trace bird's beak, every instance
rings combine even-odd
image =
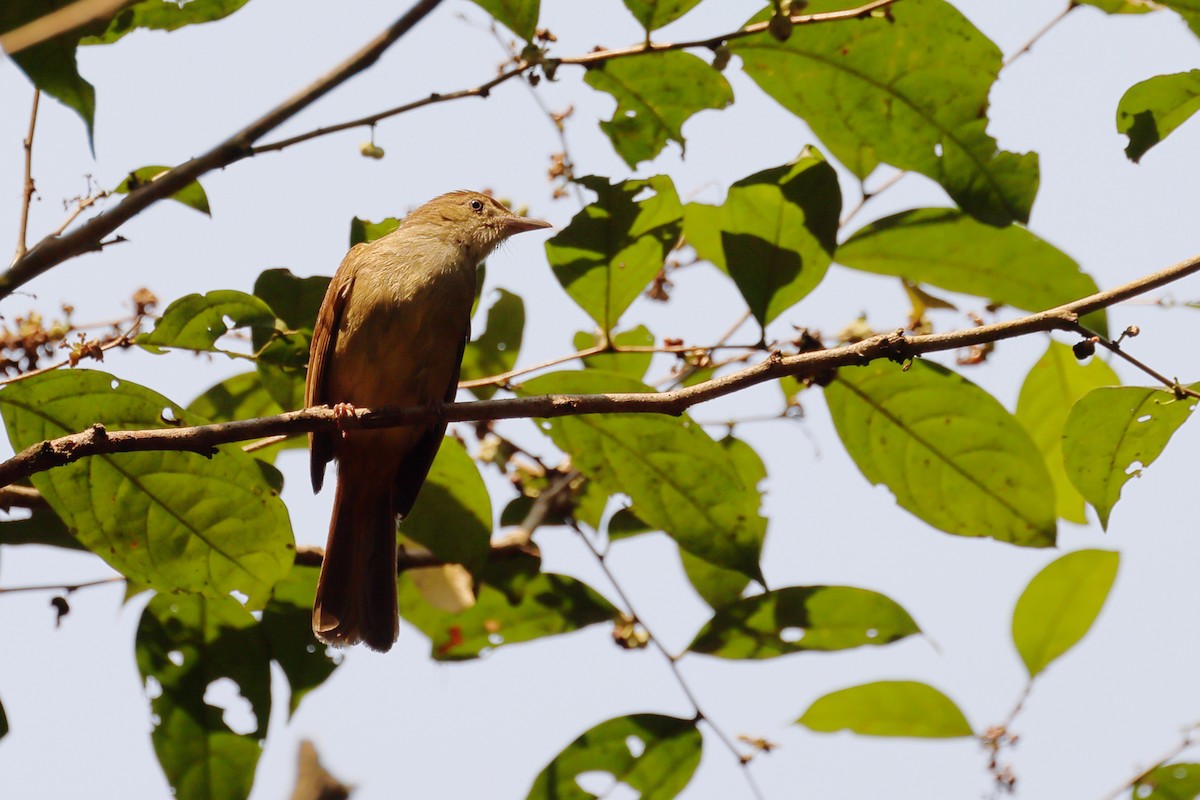
[[[505,218],[503,223],[505,235],[513,235],[518,233],[553,227],[551,223],[542,220],[514,215],[510,217]]]

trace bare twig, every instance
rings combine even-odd
[[[38,490],[32,487],[17,485],[11,485],[0,489],[0,510],[9,511],[14,507],[27,509],[44,508],[50,507],[45,499]]]
[[[385,119],[430,105],[466,97],[487,97],[493,88],[528,71],[538,64],[520,59],[514,66],[501,72],[494,78],[475,87],[446,93],[435,93],[423,98],[397,107],[349,121],[319,128],[287,139],[253,148],[250,153],[254,155],[279,150],[304,141],[353,128],[372,126]],[[644,42],[633,46],[608,50],[599,50],[578,56],[558,58],[546,57],[545,62],[556,66],[564,64],[589,67],[609,60],[675,50],[718,46],[725,42],[762,32],[767,29],[767,23],[757,23],[738,30],[699,40],[670,43]],[[857,8],[819,14],[797,15],[790,18],[794,26],[861,18],[901,0],[875,0]]]
[[[87,588],[125,581],[125,576],[113,576],[107,578],[73,584],[56,584],[36,585],[0,588],[0,594],[5,594],[43,591],[56,591],[62,593],[70,593],[80,589]]]
[[[92,455],[163,450],[187,451],[212,456],[219,445],[296,432],[392,427],[422,423],[470,421],[608,413],[652,413],[678,415],[693,406],[782,376],[807,377],[841,367],[864,365],[879,359],[902,361],[922,355],[1053,330],[1076,331],[1079,317],[1165,285],[1200,271],[1200,255],[1113,289],[1101,292],[1052,309],[1007,321],[936,334],[905,336],[902,329],[831,349],[784,355],[775,350],[765,359],[736,372],[687,387],[665,392],[582,395],[553,395],[451,404],[441,408],[359,409],[349,418],[326,407],[306,409],[263,418],[178,428],[108,431],[98,423],[85,431],[32,445],[0,465],[0,486],[6,486],[30,475]]]
[[[1081,325],[1075,325],[1075,329],[1082,335],[1099,344],[1147,375],[1169,388],[1177,394],[1200,398],[1200,392],[1181,385],[1178,381],[1167,377],[1139,359],[1125,351],[1119,344]]]
[[[24,161],[23,191],[19,222],[16,252],[13,258],[13,264],[27,252],[26,244],[29,212],[32,199],[35,193],[35,183],[32,176],[32,153],[40,96],[40,89],[34,89],[32,107],[27,135],[23,141]]]
[[[439,5],[442,0],[417,0],[411,8],[395,22],[347,60],[306,88],[205,153],[163,173],[159,178],[131,191],[119,204],[90,219],[69,233],[43,238],[0,276],[0,298],[8,296],[16,289],[59,263],[93,249],[122,224],[151,205],[174,194],[204,174],[230,165],[252,154],[252,144],[335,88],[375,63],[383,53]]]
[[[649,628],[638,613],[608,565],[606,553],[600,551],[588,536],[576,526],[576,532],[594,558],[616,593],[632,623],[641,627],[649,641],[665,660],[677,684],[692,707],[695,721],[705,721],[718,739],[734,757],[738,764],[753,796],[759,800],[763,800],[764,796],[750,769],[751,757],[744,754],[738,749],[732,738],[703,711],[692,688],[684,677],[679,666],[679,657],[671,654]]]
[[[1156,769],[1166,764],[1179,756],[1185,751],[1197,743],[1196,735],[1200,728],[1200,724],[1195,724],[1183,730],[1181,740],[1169,750],[1161,755],[1156,761],[1104,796],[1103,800],[1116,800],[1129,791]]]
[[[1032,50],[1034,46],[1079,5],[1075,0],[1070,0],[1062,11],[1050,20],[1036,32],[1020,47],[1004,59],[1002,68],[1007,67]]]

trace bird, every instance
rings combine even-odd
[[[550,223],[516,214],[487,194],[460,190],[438,196],[408,214],[394,231],[371,242],[356,244],[347,254],[328,285],[314,325],[305,390],[305,407],[330,406],[343,415],[359,408],[439,406],[454,400],[475,296],[478,265],[511,235],[551,227]],[[337,459],[337,482],[326,548],[315,594],[312,621],[314,635],[324,643],[342,647],[362,642],[376,651],[387,652],[398,638],[399,620],[396,583],[397,525],[412,509],[445,434],[445,421],[377,430],[320,431],[309,434],[312,490],[320,492],[328,462]]]

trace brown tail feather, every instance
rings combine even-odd
[[[354,476],[339,474],[329,535],[317,588],[313,612],[313,629],[318,639],[330,645],[345,646],[363,642],[379,652],[387,652],[397,639],[399,622],[396,582],[397,537],[389,489],[381,491],[368,480],[356,480]]]

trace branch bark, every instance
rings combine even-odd
[[[19,287],[65,260],[96,249],[108,234],[152,204],[175,193],[208,172],[228,166],[251,155],[254,143],[345,81],[374,64],[383,53],[439,5],[442,0],[419,0],[405,14],[350,58],[302,91],[267,113],[207,152],[164,173],[155,180],[131,192],[117,205],[92,218],[69,233],[44,238],[12,264],[0,277],[0,300],[8,296]]]
[[[1200,255],[1121,286],[1052,309],[1008,321],[938,334],[907,336],[900,330],[874,336],[859,342],[825,350],[785,355],[775,351],[759,362],[731,374],[672,391],[639,394],[553,395],[449,404],[441,409],[422,407],[371,410],[359,409],[349,419],[326,407],[305,409],[263,418],[178,428],[108,431],[99,423],[88,430],[32,445],[0,465],[0,488],[33,475],[92,455],[163,450],[188,451],[212,456],[220,445],[278,435],[286,435],[323,430],[395,427],[443,420],[453,422],[522,418],[541,418],[604,413],[651,413],[679,415],[692,406],[785,376],[810,377],[841,367],[866,365],[881,358],[901,362],[927,353],[947,351],[1052,330],[1078,332],[1079,317],[1163,286],[1200,271]]]

